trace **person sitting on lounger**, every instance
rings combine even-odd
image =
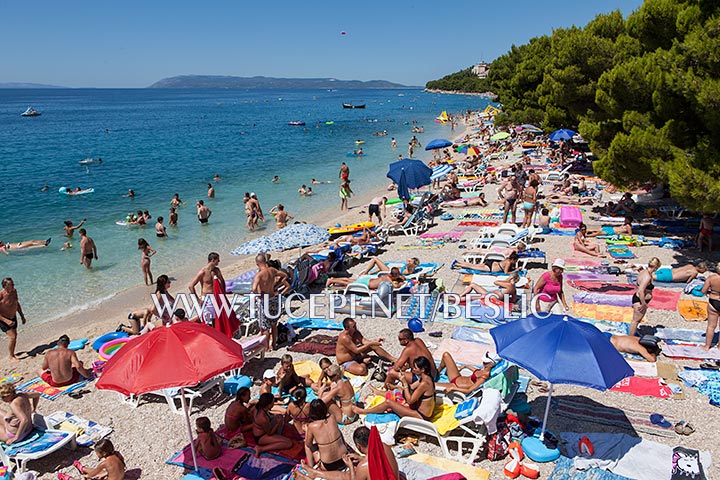
[[[586,239],[587,227],[584,223],[581,223],[575,236],[573,242],[573,249],[575,250],[592,256],[604,258],[606,256],[601,253],[600,246]]]
[[[262,393],[259,398],[255,406],[252,430],[252,434],[257,444],[254,448],[256,456],[268,451],[277,451],[290,449],[293,445],[293,440],[282,435],[284,424],[283,417],[271,414],[270,411],[276,402],[272,393]]]
[[[336,360],[346,371],[353,374],[362,376],[367,375],[368,371],[367,364],[372,360],[367,355],[371,350],[376,353],[379,357],[395,363],[396,359],[385,350],[381,346],[384,341],[381,337],[373,341],[366,340],[357,328],[355,320],[347,316],[343,321],[343,326],[344,330],[340,333],[336,346]]]
[[[54,387],[60,387],[70,385],[93,377],[92,371],[84,368],[83,364],[78,358],[75,352],[68,349],[70,341],[68,335],[62,335],[57,342],[57,348],[48,350],[43,360],[41,369],[38,373],[45,382]]]
[[[214,460],[222,455],[221,442],[219,438],[212,428],[210,420],[208,417],[200,417],[196,419],[196,431],[197,437],[195,440],[195,448],[197,453],[207,460]]]
[[[377,268],[379,272],[389,272],[390,270],[386,263],[380,260],[376,257],[372,257],[369,263],[367,268],[360,275],[366,275],[370,273],[374,268]],[[404,268],[401,272],[401,274],[406,275],[412,275],[418,267],[420,263],[419,259],[415,257],[412,257],[406,260],[406,264]]]
[[[369,463],[368,454],[370,434],[370,430],[367,426],[362,426],[357,428],[353,434],[353,440],[361,456],[350,454],[344,456],[343,458],[349,470],[347,471],[329,472],[310,467],[303,462],[293,473],[295,480],[372,480],[369,471]],[[395,478],[399,480],[405,480],[405,475],[399,471],[398,464],[391,447],[381,441],[382,451],[377,453],[385,456],[393,472]]]
[[[233,436],[241,432],[250,431],[252,428],[253,415],[248,406],[251,398],[251,393],[249,387],[242,387],[237,391],[235,399],[229,404],[224,417],[224,423],[227,430]]]
[[[626,216],[622,226],[615,227],[611,226],[604,226],[597,230],[587,230],[586,237],[608,236],[619,235],[633,235],[632,226],[633,218],[630,216]]]
[[[357,278],[353,277],[348,277],[328,278],[326,284],[327,287],[335,286],[346,287],[351,284],[356,283],[364,284],[371,290],[376,290],[382,282],[391,282],[394,288],[399,288],[407,281],[400,273],[399,267],[392,267],[389,273],[380,275],[374,278],[366,276]]]
[[[410,381],[403,375],[400,379],[402,387],[399,391],[387,392],[371,387],[376,395],[386,396],[390,392],[395,399],[387,399],[374,407],[365,409],[357,407],[352,407],[357,414],[383,413],[389,410],[402,417],[407,416],[427,420],[431,417],[435,408],[435,388],[434,375],[431,368],[435,364],[425,356],[414,359],[411,369],[411,377]]]
[[[657,270],[653,275],[653,280],[660,282],[689,283],[701,274],[705,274],[708,270],[706,262],[700,262],[696,265],[689,264],[684,266],[675,268],[667,267],[663,267]]]
[[[387,216],[388,220],[384,225],[385,227],[389,227],[403,225],[407,223],[412,217],[415,211],[415,207],[409,204],[407,204],[401,216],[399,217],[395,217],[392,215]]]
[[[473,293],[483,295],[489,294],[497,298],[501,301],[507,296],[511,305],[517,302],[517,294],[516,285],[520,277],[517,272],[512,272],[507,280],[495,280],[494,285],[499,288],[490,291],[479,285],[471,282],[460,295],[468,303],[472,298],[467,296]]]
[[[422,339],[414,337],[414,333],[408,328],[403,328],[398,335],[398,340],[403,349],[402,353],[394,363],[392,369],[388,371],[385,383],[386,388],[390,388],[398,379],[404,378],[409,382],[412,378],[411,373],[405,370],[409,369],[412,370],[412,366],[419,357],[433,358],[426,344]],[[430,367],[433,379],[437,378],[437,369],[433,361]]]
[[[460,369],[449,352],[445,351],[443,354],[439,368],[439,372],[445,369],[450,383],[438,383],[437,386],[444,388],[446,392],[457,391],[465,394],[469,394],[478,388],[490,378],[492,369],[498,361],[486,353],[482,361],[483,365],[483,369],[473,369],[471,376],[464,376],[460,373]]]
[[[342,457],[347,454],[347,448],[341,432],[334,417],[328,413],[328,409],[325,403],[319,399],[315,399],[310,403],[309,418],[313,421],[306,426],[305,449],[306,459],[314,465],[319,464],[319,468],[326,471],[338,471],[343,470],[347,467]]]
[[[475,263],[458,261],[454,261],[451,265],[451,269],[463,269],[496,273],[501,273],[508,274],[516,270],[517,270],[517,263],[519,258],[518,253],[513,251],[503,260],[489,260],[489,263]]]
[[[330,413],[335,419],[336,422],[343,425],[347,425],[356,421],[359,417],[351,410],[355,403],[355,392],[353,387],[348,379],[343,374],[342,368],[338,364],[334,364],[327,368],[328,376],[331,382],[323,387],[318,393],[319,398],[327,405]]]
[[[40,398],[39,394],[34,392],[17,392],[13,383],[8,382],[0,385],[0,400],[8,404],[10,410],[0,409],[0,441],[8,445],[21,441],[27,437],[33,430],[32,416],[35,412]]]
[[[341,243],[349,243],[352,245],[359,245],[366,244],[379,240],[378,236],[375,232],[370,230],[364,227],[360,236],[348,235],[337,239],[332,243],[336,248],[340,246]]]

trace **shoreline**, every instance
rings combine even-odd
[[[457,95],[476,96],[495,102],[498,97],[492,92],[465,92],[457,90],[453,90],[429,89],[425,88],[427,89],[423,89],[423,92],[439,94]]]
[[[32,324],[32,319],[28,320],[28,324],[19,326],[16,353],[23,361],[36,356],[43,350],[42,346],[53,343],[61,334],[66,334],[72,339],[87,338],[91,341],[99,336],[114,330],[118,324],[126,322],[128,313],[146,305],[138,298],[145,298],[149,304],[155,285],[147,286],[139,282],[108,296],[96,299],[66,314],[62,314],[37,324]],[[343,225],[357,223],[367,220],[365,208],[372,198],[394,192],[388,192],[385,185],[374,189],[370,189],[351,198],[349,210],[340,214],[337,205],[329,206],[302,220],[327,228],[339,223]],[[205,265],[207,252],[198,253],[197,260],[183,261],[179,259],[174,262],[178,267],[169,272],[156,272],[156,276],[165,273],[169,275],[177,287],[172,289],[174,293],[181,292],[188,293],[187,287],[197,271]],[[233,256],[228,252],[220,251],[221,262],[220,267],[226,279],[230,279],[246,271],[255,269],[254,255]],[[3,353],[7,347],[7,336],[2,336],[0,342],[0,365],[12,373],[24,373],[27,362],[9,363]],[[299,248],[273,253],[273,257],[281,260],[283,264],[298,257]],[[268,215],[263,236],[268,235],[276,231],[272,217]],[[351,165],[351,180],[353,171],[364,171],[358,165]],[[238,227],[247,233],[246,226]],[[360,211],[365,212],[359,220]],[[391,155],[398,153],[396,148]],[[22,291],[20,297],[22,305]]]

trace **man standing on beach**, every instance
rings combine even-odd
[[[68,335],[62,335],[57,342],[57,348],[49,350],[45,355],[41,369],[38,373],[45,382],[54,387],[62,387],[76,383],[83,379],[88,379],[92,378],[92,371],[85,368],[83,364],[78,358],[75,352],[68,349],[70,341]]]
[[[197,218],[201,224],[207,224],[210,217],[212,213],[210,209],[204,205],[204,200],[198,200],[196,204],[197,210]]]
[[[386,214],[386,207],[387,197],[383,196],[379,196],[372,199],[368,206],[368,219],[371,223],[373,214],[377,216],[378,221],[378,225],[382,225],[382,216]]]
[[[208,253],[208,263],[202,268],[198,272],[189,286],[190,293],[203,301],[202,308],[202,314],[203,320],[207,323],[212,323],[217,316],[211,301],[209,301],[209,297],[213,295],[213,279],[217,276],[224,294],[225,292],[225,281],[221,271],[218,266],[220,261],[219,253],[214,252]],[[198,297],[195,288],[199,282],[201,286],[201,297]]]
[[[81,238],[80,247],[81,256],[80,263],[81,264],[85,265],[87,269],[90,269],[93,259],[98,260],[97,250],[96,246],[92,238],[88,237],[85,228],[79,230],[79,234]]]
[[[8,277],[2,280],[2,290],[0,290],[0,329],[7,334],[9,343],[9,357],[11,361],[20,361],[15,355],[15,349],[17,337],[17,314],[19,314],[24,325],[27,322],[19,302],[18,295],[13,282],[12,278]]]
[[[255,261],[258,268],[258,272],[253,281],[252,289],[252,293],[255,294],[256,308],[261,331],[268,339],[268,351],[276,350],[277,346],[277,338],[278,332],[277,325],[279,317],[279,293],[276,288],[277,280],[288,277],[285,273],[269,266],[265,254],[257,254]]]

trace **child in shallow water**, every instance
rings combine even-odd
[[[112,442],[106,439],[102,439],[96,443],[94,450],[100,462],[95,468],[88,468],[84,466],[78,461],[73,462],[74,466],[84,478],[97,478],[104,477],[108,480],[125,480],[126,467],[123,456],[116,451]],[[70,475],[63,473],[58,473],[58,480],[75,480]]]

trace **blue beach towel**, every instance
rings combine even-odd
[[[302,328],[313,329],[338,330],[343,330],[342,324],[321,318],[315,318],[303,317],[289,320],[287,323],[297,330]]]
[[[64,432],[50,432],[38,430],[34,430],[29,437],[22,441],[12,445],[5,451],[8,457],[13,457],[19,454],[27,454],[36,453],[47,449],[53,446],[67,437],[72,434]]]

